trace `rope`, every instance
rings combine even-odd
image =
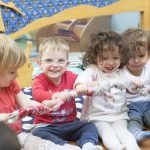
[[[87,84],[88,87],[87,94],[85,95],[90,96],[101,95],[106,96],[111,99],[112,98],[111,95],[105,94],[108,93],[109,93],[110,88],[114,88],[113,87],[121,89],[129,89],[134,92],[141,94],[139,95],[147,96],[149,93],[150,86],[148,85],[136,87],[133,83],[119,81],[116,83],[117,82],[106,83],[100,84],[95,82]],[[8,123],[12,123],[23,118],[27,116],[32,116],[40,114],[46,114],[52,110],[54,110],[49,108],[48,108],[43,105],[39,105],[41,106],[32,106],[28,108],[24,109],[25,108],[21,108],[9,114],[9,116],[5,118],[5,121]],[[69,100],[78,96],[82,96],[79,94],[78,94],[76,90],[66,90],[63,91],[63,95],[65,91],[65,95],[64,97],[62,96],[64,100],[64,102]],[[60,93],[61,95],[61,92]]]

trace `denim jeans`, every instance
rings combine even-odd
[[[128,105],[129,110],[128,114],[130,119],[128,123],[128,128],[130,132],[134,135],[135,132],[138,131],[142,131],[144,127],[144,125],[148,127],[149,129],[150,127],[150,101],[142,101],[138,102],[133,102],[129,104]]]

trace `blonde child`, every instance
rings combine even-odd
[[[15,80],[17,76],[17,70],[25,63],[26,59],[23,51],[17,46],[16,42],[9,37],[9,36],[2,34],[0,34],[0,120],[6,120],[9,116],[9,114],[16,110],[17,110],[18,107],[26,108],[32,106],[41,106],[41,104],[36,101],[28,99],[28,97],[22,92],[20,87]],[[54,143],[42,139],[32,135],[33,134],[29,134],[21,132],[21,126],[22,128],[21,120],[19,120],[14,123],[10,124],[8,124],[16,133],[22,146],[22,149],[27,150],[34,150],[32,149],[45,150],[56,149],[57,147]],[[48,109],[46,108],[40,113],[44,113]],[[57,149],[62,150],[60,147]],[[4,141],[7,142],[9,141]]]
[[[91,44],[88,50],[85,54],[83,58],[83,64],[88,68],[78,76],[76,80],[74,85],[76,90],[79,94],[83,94],[90,93],[93,85],[90,83],[100,83],[98,84],[106,90],[98,90],[92,95],[87,96],[84,105],[82,112],[81,120],[85,120],[91,122],[95,124],[101,137],[103,142],[107,149],[112,150],[138,150],[140,149],[137,144],[135,139],[131,133],[127,130],[128,110],[126,100],[126,89],[118,86],[112,86],[110,89],[109,85],[113,85],[112,82],[117,85],[118,81],[122,81],[124,80],[123,76],[124,72],[120,69],[126,64],[128,53],[125,44],[121,37],[118,33],[109,31],[111,32],[100,32],[92,36]]]
[[[76,141],[80,148],[84,150],[100,150],[103,148],[100,146],[95,146],[98,142],[98,133],[96,128],[93,123],[88,123],[85,121],[81,121],[76,118],[77,111],[76,110],[75,100],[73,97],[66,101],[65,93],[69,90],[73,89],[74,82],[77,76],[77,75],[71,72],[66,70],[69,63],[68,60],[69,47],[66,41],[56,37],[50,37],[43,40],[39,47],[40,53],[40,58],[39,65],[44,72],[35,77],[33,84],[32,90],[33,98],[39,102],[48,105],[52,107],[52,103],[54,108],[53,111],[47,114],[39,116],[36,116],[34,122],[36,126],[32,131],[33,135],[35,135],[47,140],[50,140],[57,144],[63,145],[67,145],[68,141]]]
[[[126,42],[129,48],[129,52],[130,54],[129,59],[127,65],[125,69],[125,75],[127,80],[134,80],[140,82],[144,86],[148,84],[150,84],[150,64],[149,60],[150,52],[150,38],[148,32],[145,31],[141,29],[127,29],[122,35]],[[145,95],[141,95],[135,92],[135,93],[129,91],[127,95],[128,104],[129,112],[129,117],[130,119],[128,123],[128,128],[130,132],[134,135],[138,143],[140,143],[143,141],[150,139],[150,131],[144,131],[144,125],[149,128],[150,128],[150,94]]]

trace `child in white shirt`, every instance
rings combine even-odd
[[[141,29],[127,29],[122,35],[125,40],[126,41],[129,48],[129,54],[130,52],[129,60],[125,69],[125,75],[127,80],[135,80],[139,81],[145,86],[150,83],[150,63],[149,59],[150,49],[150,38],[149,33]],[[150,128],[150,94],[145,95],[141,95],[136,93],[128,92],[127,96],[129,112],[129,117],[130,119],[128,124],[128,128],[130,132],[134,135],[138,143],[140,143],[143,141],[150,139],[150,131],[144,131],[144,125]]]
[[[87,96],[83,107],[81,119],[86,120],[95,124],[101,137],[103,142],[107,149],[112,150],[138,150],[140,149],[137,144],[135,139],[131,133],[127,130],[128,110],[126,100],[126,89],[115,86],[112,86],[109,90],[105,92],[101,92],[97,91],[94,95]],[[119,69],[123,67],[126,64],[127,54],[126,48],[123,41],[121,37],[118,33],[114,32],[100,32],[92,37],[91,44],[88,50],[85,54],[83,58],[83,63],[88,67],[84,72],[80,73],[76,80],[75,84],[75,88],[78,93],[81,94],[91,93],[91,87],[94,86],[89,84],[93,82],[99,83],[100,87],[104,85],[103,89],[107,89],[106,85],[111,85],[112,82],[117,83],[122,80],[124,80],[123,75],[123,71]]]

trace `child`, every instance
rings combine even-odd
[[[110,89],[105,92],[100,88],[101,93],[97,90],[95,94],[87,97],[84,103],[84,107],[83,107],[81,119],[86,120],[95,124],[101,137],[103,142],[107,149],[112,150],[138,150],[140,149],[131,133],[127,129],[127,124],[128,116],[127,111],[128,111],[127,107],[125,93],[126,95],[126,88],[120,88],[116,86],[112,86]],[[93,84],[90,85],[90,82],[99,83],[99,85],[105,89],[109,88],[109,84],[110,86],[113,82],[117,84],[117,82],[123,80],[123,71],[119,69],[123,67],[126,63],[127,55],[128,54],[125,48],[126,48],[122,39],[120,35],[115,32],[100,32],[94,35],[91,41],[91,44],[88,50],[85,54],[83,58],[83,64],[88,68],[78,76],[75,83],[75,88],[78,93],[83,94],[87,93],[91,93]]]
[[[32,101],[25,95],[24,95],[19,86],[15,80],[17,76],[17,71],[21,65],[22,66],[25,63],[26,59],[24,53],[11,38],[6,35],[2,34],[0,34],[0,118],[1,120],[5,120],[8,118],[9,114],[16,110],[17,110],[18,106],[24,108],[31,106],[41,106],[41,104],[37,102],[32,100]],[[30,134],[24,133],[21,132],[21,119],[16,122],[8,125],[15,131],[18,136],[20,142],[23,147],[21,147],[25,150],[31,150],[35,149],[42,150],[50,150],[50,146],[53,149],[57,148],[56,147],[52,142],[44,140]],[[59,150],[62,150],[62,148],[59,148]],[[47,112],[47,107],[46,110]]]
[[[148,32],[145,31],[141,29],[128,29],[122,35],[125,40],[126,41],[129,48],[130,55],[129,58],[127,65],[125,69],[125,75],[127,80],[136,80],[140,81],[145,85],[150,82],[150,64],[149,60],[150,50],[150,41],[148,41],[149,36]],[[129,112],[129,117],[130,119],[128,124],[128,128],[130,132],[134,135],[138,143],[141,143],[142,141],[150,139],[150,131],[144,131],[143,129],[145,124],[149,129],[150,127],[150,94],[142,96],[136,93],[134,93],[128,92],[127,96]]]
[[[0,134],[1,132],[0,137],[0,149],[3,150],[21,150],[21,145],[20,145],[17,137],[14,131],[10,129],[7,125],[2,122],[0,122]]]
[[[50,37],[43,40],[39,47],[40,53],[40,66],[44,73],[39,74],[34,80],[32,90],[33,98],[39,102],[46,104],[51,105],[51,101],[55,103],[54,106],[55,106],[54,110],[59,110],[57,111],[53,111],[48,114],[43,115],[39,116],[36,116],[34,122],[36,125],[35,129],[32,130],[33,135],[35,135],[47,140],[51,140],[53,142],[57,144],[63,145],[67,145],[68,141],[77,141],[77,145],[84,150],[101,150],[103,147],[94,145],[98,143],[98,135],[97,130],[94,124],[81,121],[76,119],[76,109],[75,100],[76,99],[72,98],[66,101],[65,93],[69,90],[73,89],[74,82],[77,76],[77,75],[70,71],[66,71],[68,64],[69,64],[68,59],[69,47],[66,41],[56,37]],[[62,105],[59,109],[57,108]]]

